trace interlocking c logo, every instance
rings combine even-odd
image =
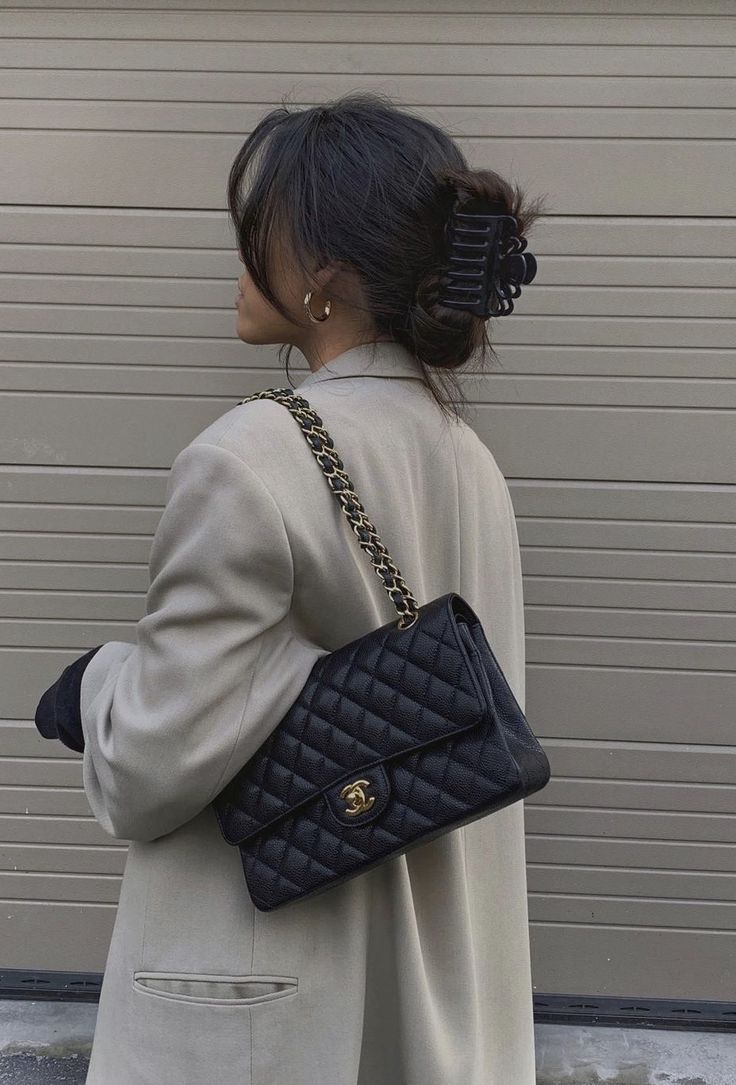
[[[371,808],[375,801],[375,797],[366,798],[364,788],[370,786],[370,781],[361,779],[344,786],[340,793],[340,797],[347,800],[349,804],[343,813],[353,816],[365,812]]]

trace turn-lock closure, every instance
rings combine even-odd
[[[331,812],[341,825],[359,827],[373,820],[386,808],[390,795],[390,781],[383,765],[378,764],[366,770],[353,771],[350,775],[342,778],[325,791],[325,799]]]

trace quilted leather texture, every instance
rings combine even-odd
[[[212,803],[225,841],[239,848],[248,890],[255,905],[264,912],[323,891],[421,843],[541,789],[550,780],[550,766],[494,656],[476,614],[460,595],[452,591],[422,606],[415,624],[402,630],[395,619],[318,660],[293,706],[261,747]]]

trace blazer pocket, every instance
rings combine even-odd
[[[269,975],[234,975],[149,971],[138,970],[133,972],[133,988],[140,993],[182,1002],[229,1006],[234,1005],[253,1005],[293,996],[298,992],[298,978]]]

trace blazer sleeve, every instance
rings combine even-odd
[[[35,713],[35,723],[38,731],[44,738],[60,740],[63,744],[76,752],[84,752],[84,739],[81,726],[80,705],[81,682],[84,669],[102,645],[98,645],[90,650],[67,666],[56,681],[44,692],[39,701]]]
[[[89,804],[99,824],[111,837],[149,841],[176,829],[208,805],[268,735],[276,720],[249,704],[260,660],[269,656],[268,640],[289,611],[293,587],[293,564],[289,540],[279,507],[258,475],[234,453],[219,445],[195,441],[180,452],[171,467],[164,508],[151,545],[145,614],[136,625],[136,643],[111,641],[99,646],[81,675],[80,714],[83,737],[83,783]]]

